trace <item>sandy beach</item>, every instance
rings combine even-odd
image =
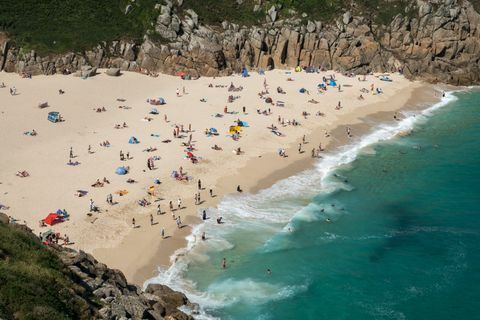
[[[312,150],[322,145],[326,153],[339,145],[351,142],[381,121],[393,121],[394,112],[436,99],[432,85],[407,80],[398,74],[389,75],[393,82],[381,81],[378,75],[367,76],[365,81],[330,71],[318,74],[300,73],[275,70],[262,75],[252,72],[246,79],[238,75],[221,78],[204,78],[188,81],[173,76],[161,75],[155,78],[135,73],[125,73],[118,77],[109,77],[101,71],[95,77],[84,79],[61,75],[36,77],[25,79],[16,74],[0,73],[0,80],[6,87],[0,89],[0,199],[1,211],[28,225],[37,233],[51,229],[69,237],[71,247],[93,253],[98,260],[123,271],[128,280],[140,285],[155,274],[158,266],[168,265],[174,252],[186,244],[185,239],[194,224],[200,223],[202,210],[214,206],[225,194],[237,192],[237,185],[245,192],[255,192],[308,167],[313,163]],[[39,221],[58,209],[66,209],[70,219],[52,226],[41,227]],[[336,87],[328,86],[326,91],[317,90],[317,85],[335,75]],[[53,123],[46,119],[50,111],[59,111],[65,121]],[[243,124],[234,140],[229,130],[239,119]],[[188,180],[181,181],[172,177],[172,171],[180,172],[180,166]],[[152,105],[146,100],[161,98],[167,102],[163,105]],[[127,175],[116,175],[117,167],[129,168]],[[155,158],[153,171],[147,168],[148,158]],[[178,228],[172,214],[181,217],[182,228]],[[99,211],[90,213],[90,198]],[[201,203],[195,204],[194,197],[200,191]],[[105,202],[109,194],[113,194],[113,205]],[[241,91],[227,91],[231,83]],[[280,157],[277,151],[282,148],[288,157]],[[29,172],[27,177],[16,176],[19,171]],[[138,144],[129,144],[131,136],[139,140]],[[144,206],[137,204],[143,198],[150,204]],[[187,157],[190,151],[195,158],[196,164]],[[173,133],[177,125],[180,132],[176,139]],[[12,96],[9,91],[14,86],[18,94]],[[98,178],[103,186],[92,187]],[[120,152],[130,156],[122,162]],[[42,109],[37,106],[46,102],[49,106]],[[159,114],[150,114],[151,108],[156,108]],[[165,240],[160,236],[163,227],[166,234]],[[267,89],[269,93],[260,97],[259,93]],[[107,147],[99,145],[106,140],[110,143]],[[87,192],[79,198],[78,190]],[[175,210],[171,212],[169,205],[170,200]],[[286,93],[277,93],[278,86]],[[272,103],[266,103],[266,98],[271,98]],[[181,198],[181,209],[176,209]],[[222,150],[212,149],[215,144]],[[234,102],[227,102],[230,95]],[[187,145],[191,134],[191,146]],[[131,226],[134,217],[136,227]],[[383,93],[376,94],[378,87]]]

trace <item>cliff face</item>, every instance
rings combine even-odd
[[[7,40],[0,39],[0,68],[10,72],[29,72],[35,74],[51,74],[65,69],[76,70],[85,65],[100,67],[118,67],[124,70],[138,71],[144,69],[153,72],[172,73],[185,71],[193,76],[209,76],[224,75],[240,71],[243,66],[250,68],[291,68],[299,65],[363,73],[368,71],[387,72],[401,69],[407,77],[419,77],[434,82],[443,82],[458,85],[480,83],[480,16],[468,1],[454,0],[412,1],[413,13],[406,16],[398,15],[387,25],[376,25],[366,18],[353,16],[348,12],[339,15],[338,19],[328,25],[318,21],[303,21],[299,19],[277,20],[274,7],[267,15],[267,24],[247,28],[226,22],[219,27],[201,25],[196,13],[188,9],[180,16],[171,2],[161,6],[155,29],[156,35],[145,36],[143,43],[115,42],[101,45],[89,52],[68,54],[61,56],[38,57],[35,52],[25,52],[8,44]]]
[[[156,284],[148,286],[145,292],[127,282],[121,271],[112,269],[94,259],[91,255],[54,245],[45,246],[27,227],[9,223],[8,216],[0,213],[0,319],[148,319],[187,320],[194,319],[177,308],[185,305],[195,310],[184,294],[172,290],[166,286]]]

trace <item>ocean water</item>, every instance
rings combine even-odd
[[[480,319],[480,313],[477,309],[480,293],[480,91],[473,89],[463,92],[449,93],[443,101],[424,111],[406,114],[404,120],[383,125],[353,144],[326,156],[313,169],[279,182],[270,188],[254,195],[236,195],[225,198],[216,210],[209,210],[210,220],[196,228],[189,240],[189,246],[174,265],[149,282],[162,282],[185,292],[191,300],[201,305],[201,319]],[[411,136],[399,138],[396,133],[413,129]],[[227,223],[218,226],[214,219],[220,214]],[[199,235],[205,231],[209,240],[201,242]],[[220,263],[225,256],[228,267],[223,271]]]

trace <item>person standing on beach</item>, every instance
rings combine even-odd
[[[169,201],[169,207],[171,212],[173,212],[173,205],[172,201]]]
[[[213,197],[213,189],[210,188],[209,191],[210,197]]]
[[[90,212],[94,211],[95,207],[95,205],[93,199],[90,199],[89,202],[89,207],[90,211],[89,209]]]
[[[226,258],[223,258],[222,261],[222,269],[226,269],[227,265],[227,263]]]
[[[201,238],[204,242],[206,239],[206,234],[207,233],[203,232]]]
[[[299,144],[298,149],[299,154],[303,153],[302,152],[302,144]]]
[[[202,184],[200,178],[198,181],[198,190],[202,190]]]
[[[207,220],[207,215],[206,210],[203,210],[202,215],[202,220],[205,220],[203,221]]]
[[[180,96],[180,92],[178,88],[176,90],[176,96],[179,97]]]
[[[132,218],[132,226],[135,230],[136,226],[136,223],[135,218]]]
[[[165,237],[165,230],[163,226],[161,230],[161,236],[163,240]]]
[[[154,215],[150,214],[150,223],[152,227],[154,225],[153,216]]]
[[[88,148],[88,154],[91,154],[92,153],[91,149],[91,145],[89,145]]]
[[[178,210],[180,210],[182,206],[182,202],[181,198],[178,198],[177,202],[177,206]]]
[[[71,146],[70,148],[69,157],[70,159],[74,158],[73,152],[73,148]]]
[[[160,204],[158,204],[157,209],[157,215],[161,215],[162,213]]]

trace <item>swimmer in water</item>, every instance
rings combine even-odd
[[[226,269],[227,265],[227,263],[226,258],[223,258],[222,263],[222,269]]]
[[[331,223],[331,220],[328,218],[327,217],[325,221],[328,223]]]
[[[267,270],[267,274],[270,275],[271,275],[271,269],[268,268]]]

